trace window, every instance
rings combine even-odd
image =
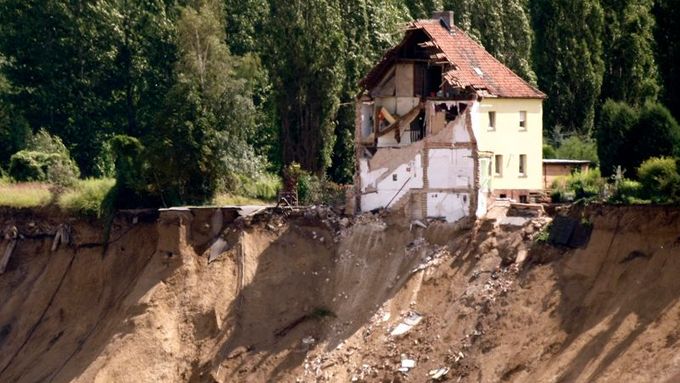
[[[489,127],[488,125],[489,130],[495,130],[496,126],[496,112],[494,111],[490,111],[489,113],[488,111],[489,123]]]
[[[526,176],[526,165],[527,165],[526,161],[527,157],[526,154],[520,154],[519,157],[519,172],[520,176]]]
[[[519,114],[519,125],[520,129],[525,130],[526,130],[527,127],[526,116],[527,118],[526,111],[520,111]]]
[[[495,175],[498,177],[502,176],[502,170],[503,160],[503,156],[501,155],[495,155],[494,159],[495,171]]]

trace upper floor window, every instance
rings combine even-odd
[[[500,177],[502,176],[503,160],[503,156],[501,155],[495,155],[494,160],[495,176]]]
[[[491,130],[495,130],[496,128],[496,112],[494,111],[490,111],[488,112],[489,124],[488,129]]]
[[[527,126],[527,112],[525,111],[520,111],[519,114],[519,125],[520,129],[525,130],[526,130]]]
[[[519,175],[522,176],[526,176],[527,157],[526,154],[520,154],[519,157]]]

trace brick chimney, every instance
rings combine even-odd
[[[452,11],[437,11],[432,13],[432,19],[436,20],[440,20],[444,22],[446,28],[450,31],[452,26],[454,25],[454,12]]]

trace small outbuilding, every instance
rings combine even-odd
[[[580,172],[585,173],[589,171],[591,163],[591,161],[587,160],[559,159],[543,159],[543,167],[544,189],[550,189],[554,180],[560,177],[568,176],[576,172]]]

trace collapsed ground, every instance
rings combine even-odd
[[[107,232],[100,224],[48,212],[3,211],[0,215],[0,257],[15,243],[4,274],[0,274],[0,380],[22,382],[110,382],[133,381],[251,382],[382,381],[522,382],[635,381],[673,382],[679,380],[680,295],[680,210],[660,207],[595,206],[571,209],[568,214],[593,230],[586,247],[574,249],[544,245],[542,229],[549,218],[508,218],[499,213],[493,218],[454,225],[437,222],[410,222],[395,216],[364,215],[354,218],[342,217],[327,209],[238,212],[206,209],[127,213],[118,216]]]

